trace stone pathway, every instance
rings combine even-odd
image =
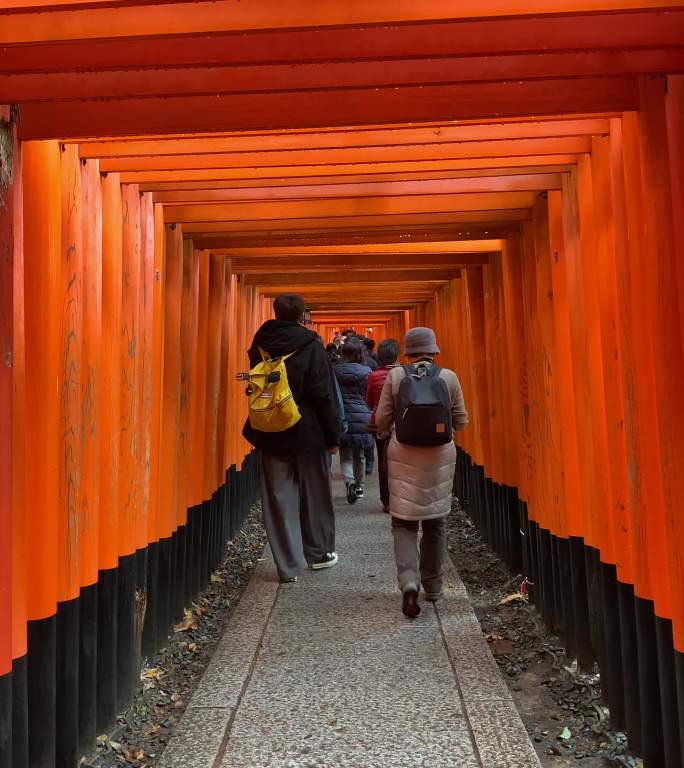
[[[269,552],[259,565],[196,692],[174,738],[161,758],[160,768],[539,768],[539,763],[507,689],[483,637],[461,581],[453,568],[447,572],[447,589],[436,609],[424,602],[421,617],[411,622],[402,615],[395,579],[389,518],[381,513],[376,489],[370,487],[366,500],[351,507],[344,501],[341,483],[336,483],[339,565],[333,569],[305,575],[297,584],[279,586]]]

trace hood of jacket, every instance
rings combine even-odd
[[[301,325],[296,321],[287,321],[272,319],[267,321],[259,328],[254,337],[253,348],[260,347],[272,357],[276,357],[291,353],[317,341],[317,334]]]

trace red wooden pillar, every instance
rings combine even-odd
[[[55,760],[56,724],[56,607],[60,575],[58,562],[60,438],[60,333],[62,308],[61,295],[61,158],[57,142],[28,142],[23,145],[25,298],[26,389],[26,413],[25,430],[27,465],[26,501],[27,519],[26,529],[28,580],[27,590],[28,634],[28,699],[29,765],[43,768],[51,768]]]
[[[101,374],[100,363],[102,352],[102,201],[99,164],[96,160],[83,160],[81,170],[83,202],[83,233],[82,237],[83,257],[83,346],[81,372],[81,446],[79,557],[81,588],[80,603],[79,668],[79,730],[80,754],[85,754],[92,749],[96,736],[97,664],[97,623],[98,537],[100,498]]]
[[[15,135],[15,128],[7,108],[0,108],[0,146],[7,150],[9,157],[0,157],[0,257],[0,722],[7,724],[0,731],[0,764],[12,765],[12,683],[14,618],[13,613],[13,515],[14,511],[13,484],[13,446],[14,332],[15,317],[14,306],[14,264],[22,258],[14,249],[22,244],[17,241],[16,222],[15,212],[17,205],[14,179],[20,177],[19,150]]]

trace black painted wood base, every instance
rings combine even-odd
[[[81,589],[80,600],[79,665],[79,705],[78,728],[78,748],[79,756],[83,756],[91,750],[97,735],[96,722],[97,679],[98,597],[98,588],[97,583]]]
[[[29,621],[27,628],[28,648],[27,686],[28,702],[28,726],[29,764],[31,768],[54,768],[56,756],[56,667],[57,623],[56,615],[42,620]]]
[[[577,537],[566,539],[559,538],[528,517],[526,505],[485,476],[483,468],[475,465],[464,451],[459,448],[454,483],[454,492],[482,535],[508,565],[521,564],[524,574],[533,585],[530,595],[548,626],[562,635],[569,651],[575,655],[581,668],[589,671],[598,662],[602,675],[602,688],[610,709],[613,728],[627,730],[632,751],[644,758],[645,768],[684,768],[684,655],[674,649],[671,621],[656,616],[653,602],[635,596],[633,587],[619,582],[615,566],[601,561],[599,551]],[[511,525],[514,498],[518,508],[519,525]]]
[[[8,672],[0,676],[0,768],[11,768],[12,762],[12,672]]]
[[[27,669],[27,655],[14,660],[12,670],[12,768],[29,768],[28,722],[28,692]]]
[[[75,599],[57,604],[56,662],[56,768],[72,768],[77,764],[79,757],[79,634],[80,599]]]

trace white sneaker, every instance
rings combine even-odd
[[[339,558],[336,552],[327,553],[321,560],[311,564],[309,566],[311,570],[317,570],[334,567],[338,562]]]

